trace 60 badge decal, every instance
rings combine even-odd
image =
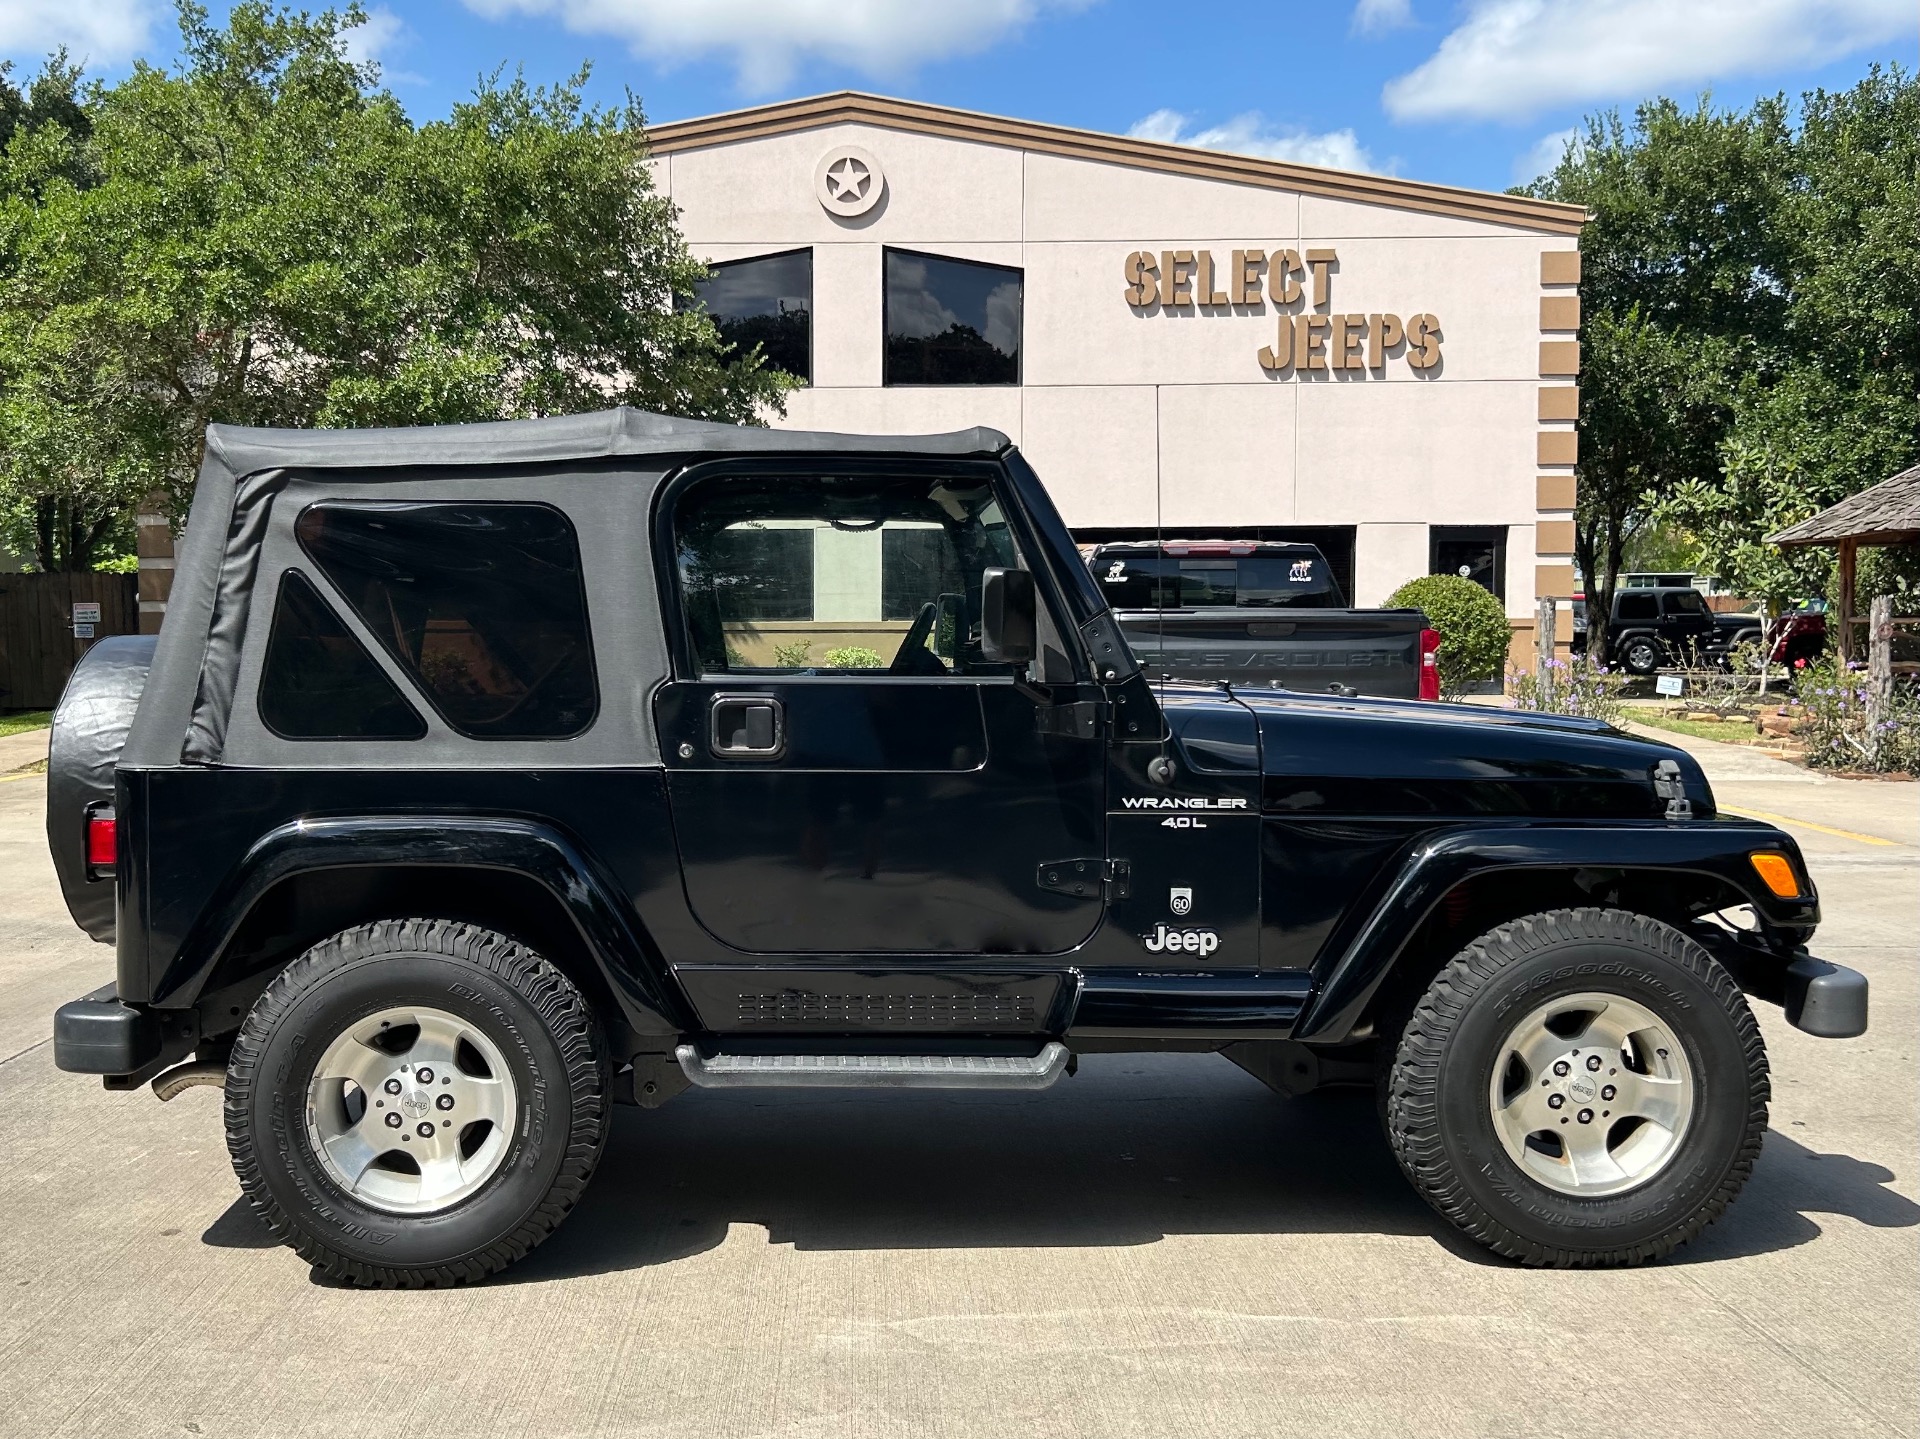
[[[1163,922],[1158,924],[1152,934],[1140,936],[1143,947],[1150,953],[1189,953],[1205,956],[1214,952],[1219,946],[1219,936],[1212,929],[1172,929]]]

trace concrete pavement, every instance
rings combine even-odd
[[[1280,1100],[1217,1057],[1097,1056],[1047,1095],[686,1095],[656,1113],[621,1110],[606,1161],[578,1213],[532,1258],[489,1286],[435,1294],[378,1294],[323,1287],[263,1233],[237,1198],[210,1089],[164,1104],[54,1071],[47,1038],[52,1007],[110,978],[110,954],[79,936],[61,908],[41,834],[42,778],[0,784],[0,1435],[44,1436],[519,1435],[1223,1436],[1910,1435],[1920,1431],[1920,1199],[1915,1080],[1920,869],[1915,787],[1757,777],[1716,780],[1724,802],[1793,815],[1828,909],[1818,951],[1871,974],[1875,1028],[1859,1042],[1815,1042],[1758,1005],[1774,1064],[1773,1130],[1752,1182],[1727,1216],[1673,1261],[1636,1271],[1572,1274],[1518,1270],[1460,1242],[1405,1187],[1363,1097]]]

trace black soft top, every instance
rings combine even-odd
[[[759,428],[684,419],[621,407],[604,412],[531,420],[390,429],[300,430],[210,425],[163,628],[144,694],[121,760],[123,765],[157,768],[222,762],[251,597],[275,498],[291,484],[306,490],[332,483],[405,487],[414,494],[513,467],[556,470],[630,456],[640,460],[630,476],[621,471],[606,503],[647,509],[662,479],[687,463],[733,455],[891,455],[959,458],[999,456],[1011,446],[1007,435],[984,427],[928,436],[876,436]],[[650,652],[660,652],[659,635],[630,636]]]

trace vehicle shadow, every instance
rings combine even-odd
[[[533,1283],[668,1263],[717,1247],[735,1224],[764,1228],[767,1242],[806,1250],[1135,1246],[1182,1234],[1354,1233],[1425,1236],[1468,1263],[1505,1265],[1439,1219],[1408,1186],[1382,1136],[1370,1093],[1337,1090],[1290,1101],[1279,1098],[1223,1059],[1189,1055],[1111,1055],[1086,1058],[1078,1075],[1044,1094],[858,1091],[687,1092],[656,1112],[619,1108],[608,1150],[582,1204],[548,1242],[492,1283]],[[1717,1262],[1799,1246],[1820,1235],[1814,1214],[1844,1215],[1876,1228],[1920,1225],[1920,1206],[1885,1187],[1893,1173],[1850,1156],[1818,1153],[1774,1130],[1747,1187],[1724,1217],[1667,1263]],[[203,1242],[223,1247],[271,1247],[274,1242],[240,1199],[203,1234]]]

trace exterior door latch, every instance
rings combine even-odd
[[[1037,868],[1036,883],[1043,890],[1078,897],[1128,898],[1130,894],[1130,861],[1121,859],[1079,858],[1043,862]]]

